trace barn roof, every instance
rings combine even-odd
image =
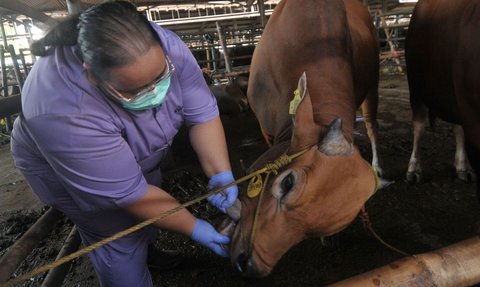
[[[0,14],[9,17],[16,17],[19,15],[26,15],[39,21],[48,21],[49,17],[53,16],[54,17],[59,15],[66,14],[68,10],[67,0],[2,0],[0,3]],[[229,0],[225,1],[221,0],[213,0],[209,1],[205,0],[129,0],[138,6],[152,7],[160,5],[173,5],[190,4],[195,5],[221,3],[223,4],[228,3],[251,4],[257,1],[255,0],[245,0],[241,1],[237,0]],[[368,4],[372,10],[382,9],[386,10],[390,10],[402,5],[402,2],[413,0],[362,0],[363,2]],[[82,7],[84,8],[106,1],[104,0],[73,0],[69,2],[79,2]]]

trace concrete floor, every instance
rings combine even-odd
[[[6,220],[12,212],[27,210],[40,210],[44,205],[40,202],[38,200],[32,192],[20,173],[14,166],[13,159],[10,153],[10,144],[4,144],[0,146],[0,222]]]

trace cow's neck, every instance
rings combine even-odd
[[[323,77],[320,76],[321,71],[311,71],[309,75],[318,75],[310,78],[308,86],[310,96],[312,104],[312,110],[315,126],[312,130],[312,137],[306,145],[312,145],[318,143],[324,136],[328,129],[328,127],[336,118],[342,118],[342,130],[347,140],[352,142],[353,138],[353,128],[355,117],[356,107],[353,92],[353,85],[347,71],[332,71],[334,74]],[[274,144],[285,141],[291,141],[293,130],[293,122],[290,115],[283,114],[279,118],[284,118],[276,123],[282,126],[277,129]],[[279,94],[291,94],[291,92],[283,91],[279,91]]]
[[[320,100],[319,102],[313,103],[314,115],[314,119],[316,124],[320,126],[319,133],[319,140],[321,140],[325,134],[329,125],[337,118],[342,118],[342,130],[345,137],[351,143],[353,139],[353,128],[355,113],[355,106],[339,99],[337,100],[324,100],[326,101]]]
[[[328,127],[335,119],[340,118],[342,119],[342,130],[345,137],[349,142],[353,142],[353,128],[355,113],[355,109],[340,103],[330,103],[332,104],[325,103],[325,106],[320,105],[316,108],[314,105],[314,117],[317,127],[315,130],[316,135],[312,137],[311,142],[306,142],[302,145],[305,147],[319,143],[323,138],[328,130]],[[277,145],[287,142],[291,142],[294,127],[293,124],[288,124],[283,127],[274,139],[273,145]]]

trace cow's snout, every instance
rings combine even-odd
[[[237,257],[234,264],[236,269],[240,272],[242,276],[249,277],[263,277],[266,275],[264,275],[260,272],[259,271],[252,259],[252,257],[245,252],[241,252]]]
[[[251,271],[248,271],[252,269],[252,263],[249,256],[244,252],[241,252],[238,256],[236,260],[235,266],[239,272],[245,275]]]

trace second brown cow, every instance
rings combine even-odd
[[[423,0],[418,2],[411,19],[406,41],[406,56],[410,95],[410,103],[413,111],[414,145],[408,169],[407,177],[408,181],[420,181],[422,173],[418,152],[419,141],[425,129],[427,118],[433,119],[438,117],[444,120],[458,125],[456,129],[457,148],[455,156],[455,165],[459,178],[466,180],[474,178],[466,159],[463,138],[463,130],[465,134],[465,144],[470,162],[478,176],[480,170],[480,40],[476,37],[480,28],[480,0],[457,0],[453,1],[437,0]]]

